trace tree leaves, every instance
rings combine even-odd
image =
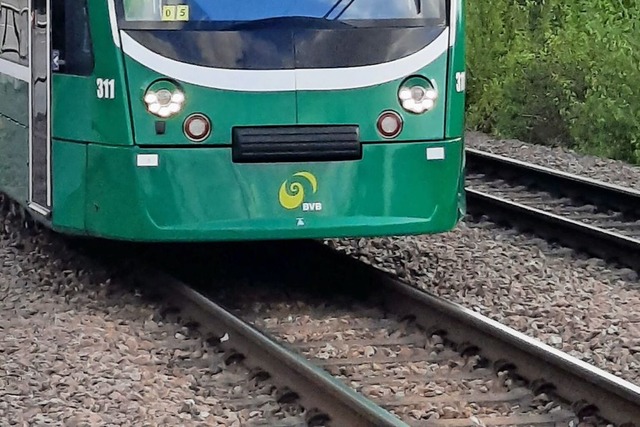
[[[640,21],[635,18],[640,15],[640,0],[587,0],[577,3],[558,0],[496,0],[489,2],[472,0],[468,2],[467,27],[469,36],[468,65],[469,73],[468,122],[477,129],[530,142],[570,146],[593,154],[640,163]]]

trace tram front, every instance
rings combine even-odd
[[[155,240],[223,240],[388,235],[428,233],[450,230],[463,214],[464,199],[462,179],[463,157],[464,59],[461,0],[115,0],[114,39],[121,47],[129,99],[135,167],[122,182],[129,214],[138,216],[134,227],[115,223],[109,234]]]

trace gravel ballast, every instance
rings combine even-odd
[[[465,142],[468,147],[556,169],[566,172],[589,177],[594,179],[640,190],[640,167],[623,162],[591,156],[582,155],[564,148],[530,144],[516,140],[500,140],[479,132],[467,132]]]
[[[387,312],[363,294],[356,296],[340,293],[351,285],[346,281],[337,286],[326,278],[318,281],[317,288],[309,281],[302,287],[299,280],[292,280],[288,287],[278,290],[281,279],[276,282],[235,288],[226,297],[240,313],[251,313],[252,322],[260,330],[291,346],[316,364],[326,369],[338,379],[398,416],[409,425],[417,425],[428,420],[469,421],[474,417],[484,420],[496,417],[518,416],[527,417],[556,417],[557,422],[575,419],[575,415],[565,407],[541,394],[537,395],[522,387],[519,382],[505,371],[497,373],[485,368],[480,356],[460,354],[455,346],[451,346],[440,336],[427,333],[400,313]],[[585,427],[597,424],[585,423]]]
[[[271,404],[273,390],[269,384],[252,380],[250,371],[243,365],[225,365],[222,353],[207,344],[197,332],[165,320],[159,315],[159,308],[144,300],[128,282],[127,271],[108,271],[94,260],[70,250],[62,238],[46,231],[39,233],[21,229],[18,220],[8,220],[6,212],[0,213],[0,425],[129,426],[157,425],[178,426],[218,425],[239,426],[265,417],[282,418],[283,407]],[[243,403],[251,396],[264,398],[266,403],[257,411],[254,405]]]
[[[600,260],[584,258],[565,248],[555,248],[539,239],[487,224],[468,224],[463,222],[452,232],[439,235],[413,237],[344,240],[332,240],[327,243],[357,258],[397,275],[415,286],[461,304],[541,341],[636,384],[640,384],[640,290],[636,273],[625,269],[614,269]]]

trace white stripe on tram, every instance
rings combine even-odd
[[[31,79],[31,74],[29,66],[22,65],[5,59],[0,59],[0,74],[4,74],[25,82],[29,82]]]
[[[115,7],[114,0],[108,0],[108,8],[111,30],[114,43],[117,47],[120,47],[120,40],[118,32],[118,28],[117,17]]]
[[[450,23],[450,29],[451,33],[450,42],[450,46],[454,46],[456,40],[459,9],[459,0],[451,0],[451,7],[450,14],[451,12]]]
[[[281,70],[234,70],[199,66],[176,61],[162,56],[148,49],[122,31],[122,50],[130,57],[145,66],[165,76],[189,83],[205,87],[225,90],[267,92],[301,90],[315,91],[320,90],[337,90],[367,87],[385,83],[405,77],[432,63],[447,51],[449,43],[449,29],[445,29],[436,39],[426,47],[411,55],[391,62],[366,66],[348,68]]]

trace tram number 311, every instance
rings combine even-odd
[[[96,80],[97,90],[97,99],[115,99],[115,79],[105,79],[99,78]]]

